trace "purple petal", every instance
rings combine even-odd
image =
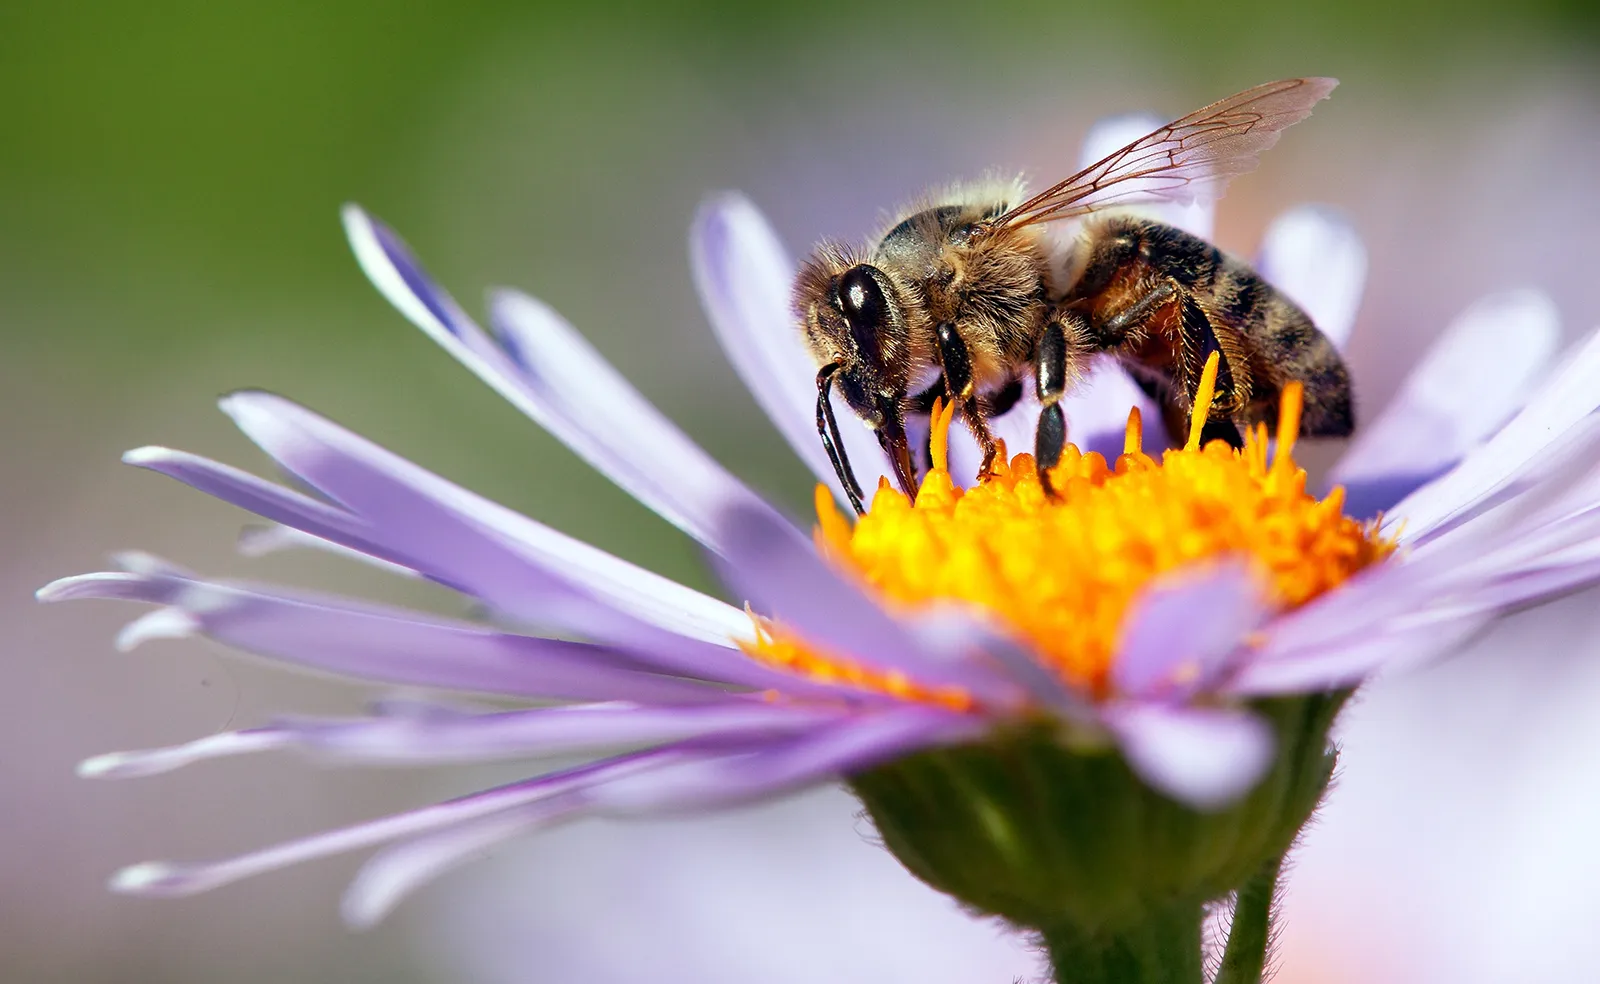
[[[733,805],[826,781],[920,748],[975,738],[981,733],[981,722],[928,707],[903,706],[851,719],[777,744],[718,756],[683,757],[661,768],[591,785],[568,803],[540,804],[453,827],[391,848],[368,861],[347,894],[343,910],[350,923],[364,927],[382,918],[405,895],[439,873],[505,839],[580,813],[626,814],[705,809]]]
[[[833,490],[841,503],[847,502],[818,437],[815,421],[817,365],[804,345],[789,301],[795,269],[768,223],[752,203],[740,195],[728,193],[709,198],[699,209],[690,237],[691,262],[700,297],[722,347],[745,384],[803,462]],[[854,413],[838,399],[834,400],[845,448],[862,488],[870,497],[880,477],[891,475],[886,458],[872,436],[862,427],[849,425]]]
[[[670,748],[642,752],[507,785],[427,807],[302,838],[220,862],[210,863],[147,862],[119,871],[111,881],[112,891],[152,897],[177,897],[208,891],[241,879],[305,861],[443,829],[573,793],[590,784],[611,781],[673,761],[683,752]]]
[[[647,673],[652,668],[752,687],[803,686],[785,674],[763,668],[740,653],[680,638],[651,654],[650,662],[600,646],[500,632],[474,625],[431,618],[408,611],[307,593],[292,593],[173,577],[110,572],[63,579],[38,591],[43,602],[101,597],[163,604],[165,637],[202,633],[222,643],[269,658],[326,672],[384,682],[549,699],[616,699],[669,702],[700,702],[714,695],[706,686]],[[128,645],[154,636],[148,628],[123,638]]]
[[[1013,684],[1011,691],[997,689],[985,698],[986,707],[1002,711],[1020,708],[1027,699],[1067,720],[1085,723],[1093,722],[1093,705],[1085,695],[1074,690],[1053,670],[1038,659],[1035,651],[1008,632],[983,611],[949,604],[911,612],[905,623],[923,647],[941,659],[982,658],[1000,667]]]
[[[1552,358],[1560,331],[1558,312],[1547,297],[1536,291],[1511,291],[1484,297],[1455,319],[1410,374],[1400,392],[1379,417],[1360,432],[1328,481],[1363,490],[1385,482],[1395,492],[1394,476],[1413,476],[1417,482],[1442,473],[1501,426],[1521,406]],[[1393,505],[1398,498],[1385,502],[1363,503],[1365,516]],[[1506,338],[1518,338],[1517,345],[1506,345]]]
[[[393,231],[354,206],[345,206],[344,221],[356,258],[373,283],[402,313],[495,390],[614,482],[673,524],[715,549],[707,539],[710,512],[726,500],[759,501],[755,494],[717,464],[646,401],[563,320],[543,304],[521,295],[499,294],[494,308],[500,345],[468,317],[450,295],[433,282],[404,242]]]
[[[418,571],[380,558],[334,541],[282,524],[249,526],[241,531],[236,546],[243,556],[257,558],[287,550],[305,548],[322,551],[359,562],[400,577],[417,578],[422,576]]]
[[[1247,792],[1263,776],[1274,755],[1274,741],[1270,727],[1258,717],[1247,712],[1208,708],[1126,703],[1110,705],[1103,710],[1104,723],[1113,731],[1129,764],[1152,788],[1200,810],[1217,810]]]
[[[545,803],[511,810],[448,827],[381,850],[364,863],[345,893],[339,908],[345,923],[353,929],[368,929],[380,922],[405,898],[432,879],[514,837],[565,818],[572,811],[566,803]]]
[[[1343,215],[1327,207],[1305,205],[1289,210],[1273,221],[1264,236],[1257,266],[1266,280],[1281,290],[1310,316],[1317,328],[1340,349],[1345,348],[1353,327],[1365,284],[1368,261],[1363,241]]]
[[[223,408],[247,435],[289,471],[360,517],[380,537],[424,570],[514,616],[587,634],[632,631],[631,622],[724,645],[750,635],[748,619],[740,610],[563,535],[535,521],[455,485],[297,405],[272,394],[246,392],[225,398]]]
[[[180,745],[156,749],[106,753],[89,758],[80,763],[76,771],[81,778],[140,778],[172,771],[200,761],[279,749],[290,744],[289,736],[278,728],[260,728],[248,730],[218,733]]]
[[[720,520],[720,537],[727,546],[723,557],[713,559],[724,581],[752,603],[759,612],[783,623],[817,646],[843,654],[877,669],[903,672],[923,685],[962,687],[981,700],[990,695],[1011,703],[1017,699],[1017,690],[996,666],[967,654],[936,651],[920,643],[915,634],[857,586],[826,563],[796,530],[766,513],[732,509]]]
[[[1600,405],[1600,332],[1596,332],[1567,359],[1557,375],[1538,390],[1528,404],[1488,442],[1468,454],[1452,472],[1413,493],[1396,507],[1384,528],[1392,530],[1403,527],[1402,541],[1415,543],[1449,523],[1456,516],[1491,496]]]
[[[1244,698],[1331,691],[1356,685],[1379,671],[1411,667],[1456,650],[1491,620],[1490,614],[1479,612],[1422,619],[1409,627],[1400,622],[1381,623],[1360,634],[1320,645],[1267,652],[1241,667],[1224,691]]]
[[[857,713],[838,723],[813,729],[810,733],[773,742],[754,750],[719,756],[685,757],[656,769],[592,787],[586,793],[591,812],[610,815],[705,809],[742,803],[813,784],[836,780],[841,776],[923,748],[974,739],[988,729],[987,721],[927,705],[899,704]]]
[[[1086,168],[1128,145],[1164,127],[1170,120],[1151,113],[1127,113],[1100,119],[1089,129],[1080,153],[1079,168]],[[1211,239],[1214,222],[1214,203],[1208,199],[1183,205],[1152,197],[1129,197],[1125,203],[1159,221],[1176,226],[1204,239]]]
[[[79,775],[96,778],[136,778],[167,772],[202,760],[291,747],[346,762],[416,765],[481,761],[597,751],[679,742],[689,739],[749,742],[809,730],[851,713],[843,707],[804,706],[723,697],[720,703],[685,707],[654,707],[627,702],[482,713],[441,713],[346,719],[295,719],[264,728],[213,735],[178,746],[98,755],[79,766]]]
[[[765,508],[764,502],[702,450],[636,390],[552,309],[535,299],[509,289],[492,295],[491,324],[518,368],[525,387],[574,438],[566,442],[641,501],[678,514],[674,522],[715,551],[719,546],[708,539],[715,510],[735,502],[749,508]]]
[[[122,459],[124,463],[163,474],[197,490],[266,518],[292,526],[305,532],[365,552],[383,553],[372,538],[375,532],[364,522],[344,510],[230,466],[186,452],[155,446],[146,446],[126,452]]]
[[[1282,655],[1358,643],[1377,634],[1384,624],[1413,615],[1426,601],[1436,598],[1442,590],[1433,572],[1405,562],[1392,560],[1362,572],[1338,588],[1299,608],[1279,616],[1266,625],[1264,640],[1251,658],[1251,662],[1276,658]]]
[[[1191,570],[1166,578],[1145,591],[1125,617],[1119,649],[1112,666],[1111,681],[1120,695],[1143,698],[1182,699],[1209,686],[1223,669],[1229,656],[1238,652],[1247,635],[1260,626],[1268,612],[1258,577],[1241,561],[1226,561],[1198,571]]]

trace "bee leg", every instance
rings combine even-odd
[[[1146,321],[1157,310],[1181,295],[1180,289],[1170,281],[1164,281],[1121,311],[1105,319],[1098,325],[1095,334],[1104,348],[1113,349],[1121,346],[1132,337],[1140,338]]]
[[[863,494],[850,466],[831,403],[831,391],[833,378],[839,367],[838,363],[831,363],[820,370],[817,376],[818,394],[816,412],[816,422],[820,438],[838,479],[854,511],[859,515],[866,513],[862,504]]]
[[[937,329],[938,345],[946,392],[950,400],[961,407],[964,419],[984,452],[979,476],[989,475],[997,452],[997,445],[987,426],[976,392],[968,349],[953,324],[943,323]]]
[[[1193,357],[1181,361],[1187,366],[1182,383],[1182,395],[1186,401],[1181,410],[1183,419],[1186,423],[1200,380],[1199,368],[1204,366],[1214,351],[1219,357],[1213,411],[1241,406],[1247,399],[1241,400],[1238,390],[1241,380],[1234,374],[1232,361],[1214,325],[1193,297],[1184,293],[1180,311],[1185,349],[1193,349]],[[1222,440],[1235,449],[1243,448],[1242,434],[1233,421],[1226,416],[1209,416],[1201,431],[1201,447],[1213,440]],[[1174,432],[1174,439],[1185,437],[1186,429]],[[1175,390],[1168,398],[1180,395]]]
[[[1181,442],[1188,432],[1189,413],[1200,381],[1200,371],[1213,351],[1219,354],[1219,365],[1214,408],[1223,409],[1240,406],[1239,382],[1233,370],[1233,362],[1214,325],[1194,297],[1173,280],[1165,280],[1125,308],[1096,325],[1094,335],[1099,346],[1112,351],[1143,340],[1145,323],[1159,309],[1176,300],[1181,328],[1182,348],[1177,367],[1176,379],[1161,388],[1162,417],[1171,437]],[[1237,449],[1244,445],[1238,427],[1227,417],[1209,417],[1202,430],[1202,444],[1219,438]]]
[[[1040,337],[1034,354],[1036,393],[1041,406],[1036,432],[1035,450],[1036,468],[1041,485],[1047,497],[1056,498],[1057,494],[1051,483],[1050,470],[1060,461],[1066,437],[1066,422],[1060,403],[1066,388],[1067,378],[1068,332],[1076,339],[1088,337],[1090,329],[1086,318],[1078,312],[1065,312],[1060,318],[1051,320]]]

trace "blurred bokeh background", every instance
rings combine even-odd
[[[684,230],[705,192],[738,186],[764,206],[796,253],[822,234],[855,239],[921,187],[992,168],[1063,174],[1096,115],[1144,108],[1175,115],[1269,77],[1329,73],[1345,85],[1223,203],[1217,239],[1246,254],[1274,213],[1302,199],[1336,204],[1368,237],[1372,275],[1351,351],[1363,406],[1380,408],[1431,337],[1478,293],[1518,285],[1550,292],[1572,337],[1600,323],[1595,236],[1600,227],[1600,8],[1585,0],[1187,4],[1023,0],[919,6],[832,2],[549,5],[487,2],[63,3],[0,1],[0,617],[0,981],[21,982],[839,981],[1004,982],[1036,972],[1027,947],[923,890],[864,838],[847,797],[832,791],[708,821],[574,827],[507,850],[430,888],[376,931],[350,935],[336,921],[336,897],[357,859],[311,864],[183,902],[141,902],[107,895],[103,878],[132,860],[221,856],[483,784],[487,772],[323,772],[294,759],[225,762],[135,783],[82,782],[71,771],[88,754],[180,741],[282,711],[353,712],[369,691],[256,666],[193,642],[158,642],[121,656],[110,641],[130,612],[111,605],[39,609],[30,591],[55,576],[99,567],[107,550],[140,546],[210,573],[280,578],[448,609],[451,601],[326,558],[239,559],[232,546],[243,515],[116,462],[123,449],[162,442],[261,469],[262,461],[211,406],[219,393],[250,385],[284,392],[457,480],[667,574],[710,588],[694,548],[469,378],[369,290],[343,247],[336,207],[357,199],[398,227],[466,302],[492,284],[518,284],[556,305],[654,399],[734,470],[801,512],[809,487],[713,345],[689,285]],[[1591,887],[1600,876],[1600,623],[1589,595],[1513,620],[1454,663],[1375,686],[1345,720],[1346,773],[1292,874],[1278,981],[1581,981],[1600,975]]]

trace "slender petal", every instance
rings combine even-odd
[[[568,444],[642,502],[654,508],[714,551],[720,547],[710,539],[715,511],[735,502],[749,508],[766,508],[764,501],[716,462],[642,396],[565,321],[544,303],[513,290],[495,292],[491,304],[491,325],[518,368],[525,386],[580,444],[569,436]]]
[[[278,728],[261,728],[215,734],[185,744],[158,749],[106,753],[89,758],[78,764],[77,773],[82,778],[140,778],[172,771],[200,761],[277,749],[290,744],[289,736]]]
[[[432,571],[503,611],[538,623],[557,624],[581,615],[580,631],[595,631],[593,615],[580,606],[584,595],[602,607],[661,629],[724,645],[749,635],[749,622],[740,610],[600,551],[466,490],[285,399],[267,393],[242,392],[224,399],[223,408],[247,435],[289,471],[356,514]],[[603,622],[621,626],[628,620],[615,616]]]
[[[1010,686],[992,687],[982,694],[988,709],[1001,712],[1021,708],[1028,702],[1052,710],[1065,719],[1086,723],[1093,722],[1092,706],[1086,696],[1070,687],[1059,675],[1040,661],[1035,652],[980,610],[952,605],[939,605],[908,614],[906,625],[921,645],[941,660],[975,659],[993,664],[1004,671]]]
[[[848,502],[820,443],[815,422],[817,396],[814,361],[805,349],[789,299],[795,268],[765,218],[744,196],[725,192],[702,203],[690,236],[691,262],[702,302],[722,346],[740,377],[803,462],[833,490],[841,503]],[[880,478],[893,475],[884,454],[870,434],[861,427],[848,425],[853,413],[838,399],[834,400],[845,448],[862,488],[870,494]]]
[[[597,704],[484,713],[401,715],[346,719],[292,719],[268,727],[214,735],[178,746],[98,755],[80,765],[78,774],[96,778],[136,778],[166,772],[206,759],[287,748],[298,749],[345,762],[417,765],[522,758],[655,745],[691,739],[752,740],[792,734],[840,719],[851,712],[845,707],[807,707],[725,697],[717,704],[678,707],[654,707],[632,703]]]
[[[378,568],[394,575],[407,578],[421,577],[419,572],[336,542],[281,524],[248,526],[240,532],[237,543],[238,551],[246,557],[256,558],[290,549],[307,548],[327,552]]]
[[[1184,572],[1150,586],[1126,616],[1120,646],[1110,676],[1118,692],[1124,696],[1157,699],[1182,699],[1211,686],[1231,656],[1239,651],[1249,633],[1259,627],[1269,613],[1259,580],[1244,562],[1224,562],[1208,569]]]
[[[749,489],[713,461],[649,403],[547,306],[521,295],[499,294],[494,310],[500,345],[473,322],[448,293],[434,283],[408,247],[394,232],[352,204],[344,209],[345,226],[357,260],[377,288],[407,317],[490,386],[596,468],[664,518],[715,550],[717,545],[707,540],[709,513],[727,500],[759,501]]]
[[[1284,655],[1355,643],[1381,632],[1384,625],[1416,612],[1418,598],[1429,598],[1437,588],[1431,572],[1403,563],[1392,563],[1370,568],[1348,581],[1341,587],[1299,608],[1276,617],[1262,630],[1263,637],[1250,663],[1269,661]]]
[[[1239,668],[1238,673],[1224,688],[1225,692],[1243,697],[1261,697],[1332,690],[1356,685],[1379,671],[1404,662],[1414,665],[1456,650],[1491,621],[1492,614],[1482,611],[1450,617],[1432,619],[1409,627],[1379,624],[1356,638],[1344,638],[1287,651],[1266,653]]]
[[[1400,393],[1374,422],[1362,430],[1330,477],[1330,484],[1344,484],[1351,493],[1348,507],[1353,515],[1373,515],[1400,500],[1395,494],[1409,492],[1396,479],[1408,477],[1418,485],[1442,473],[1501,426],[1523,404],[1552,359],[1560,332],[1559,316],[1552,302],[1540,292],[1523,290],[1490,295],[1475,303],[1454,320],[1408,377]],[[1506,338],[1517,338],[1517,345],[1506,345]]]
[[[454,865],[502,841],[582,812],[623,813],[687,810],[730,805],[767,796],[855,770],[920,747],[971,738],[982,725],[958,716],[914,706],[876,712],[868,717],[852,719],[783,743],[721,756],[683,757],[650,773],[640,772],[589,787],[575,803],[537,804],[458,825],[397,845],[373,857],[363,868],[345,896],[343,912],[348,923],[362,928],[378,921],[411,891]]]
[[[822,781],[868,767],[912,750],[974,738],[988,726],[972,716],[923,705],[901,704],[866,711],[794,738],[720,756],[684,756],[649,773],[641,772],[591,787],[585,794],[593,812],[609,815],[695,810],[732,805]]]
[[[1485,444],[1468,454],[1450,473],[1410,495],[1394,509],[1384,525],[1387,530],[1399,529],[1404,542],[1417,543],[1485,501],[1600,405],[1600,332],[1595,332],[1571,355],[1555,378],[1541,387],[1521,411]]]
[[[342,898],[340,910],[345,923],[353,929],[368,929],[382,921],[401,901],[430,880],[512,838],[566,818],[572,810],[564,804],[544,803],[507,811],[461,823],[384,848],[363,864]]]
[[[1365,283],[1368,261],[1363,241],[1343,215],[1327,207],[1306,205],[1289,210],[1273,221],[1263,239],[1258,262],[1258,272],[1297,303],[1310,317],[1319,330],[1341,349],[1345,348],[1354,325]]]
[[[265,657],[326,672],[391,683],[540,698],[697,702],[709,699],[707,686],[657,675],[651,671],[692,675],[737,685],[758,687],[789,686],[791,678],[753,663],[742,654],[681,637],[653,653],[651,662],[601,646],[514,634],[330,596],[133,573],[107,572],[62,579],[38,591],[43,601],[112,598],[165,605],[157,614],[168,613],[162,637],[204,634],[224,644]],[[136,643],[151,635],[148,630],[127,641]]]
[[[1271,727],[1252,713],[1222,709],[1126,703],[1108,706],[1102,713],[1106,724],[1116,736],[1131,767],[1154,788],[1199,809],[1215,809],[1227,804],[1259,781],[1274,757]]]
[[[186,896],[210,890],[241,879],[305,861],[443,829],[575,792],[590,784],[614,780],[670,762],[684,753],[675,747],[633,754],[491,789],[435,805],[302,838],[220,862],[208,863],[146,862],[117,872],[110,887],[120,893],[159,897]]]
[[[123,456],[124,463],[165,475],[197,490],[264,517],[361,552],[370,552],[402,566],[412,566],[389,555],[376,542],[376,533],[367,524],[344,510],[233,467],[186,452],[155,446],[147,446],[128,451]]]
[[[981,697],[993,695],[1009,703],[1017,699],[1016,687],[993,664],[964,653],[938,652],[920,644],[914,632],[820,558],[811,544],[791,527],[763,512],[748,512],[734,509],[722,517],[720,535],[727,548],[724,558],[713,558],[725,582],[762,612],[801,634],[812,644],[847,655],[866,665],[883,670],[903,671],[924,684],[962,687]]]

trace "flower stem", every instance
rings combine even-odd
[[[1274,913],[1274,899],[1282,863],[1281,859],[1266,866],[1261,872],[1239,889],[1236,898],[1228,942],[1213,984],[1261,984],[1272,941],[1272,920]]]
[[[1178,906],[1152,915],[1136,927],[1110,935],[1089,936],[1068,925],[1041,934],[1056,984],[1200,984],[1203,980],[1201,933],[1203,914],[1199,906]]]

